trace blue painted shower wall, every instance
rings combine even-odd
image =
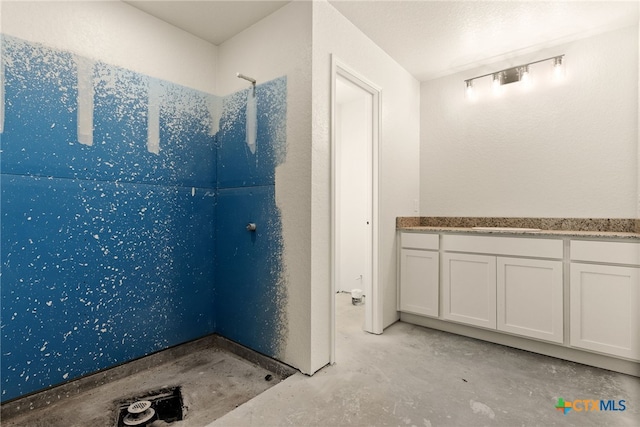
[[[0,339],[2,402],[55,385],[215,332],[265,354],[279,358],[286,341],[286,294],[282,255],[282,226],[275,200],[275,167],[284,160],[286,143],[286,77],[256,86],[257,134],[255,154],[248,149],[246,138],[246,103],[249,89],[221,98],[62,51],[7,36],[2,37],[5,99],[4,129],[0,136],[0,224],[1,228]],[[93,117],[92,146],[78,143],[78,67],[89,63],[94,93],[90,100]],[[154,111],[158,111],[159,153],[149,146]],[[259,224],[256,233],[245,230],[248,221]]]
[[[217,257],[215,305],[217,331],[222,335],[272,357],[279,358],[284,348],[287,335],[286,307],[287,298],[282,258],[283,249],[281,216],[275,202],[275,168],[283,159],[282,149],[285,145],[286,133],[286,78],[281,78],[256,87],[257,107],[257,133],[255,154],[248,148],[246,134],[246,104],[250,89],[230,96],[225,99],[220,127],[218,157],[218,204],[216,230]],[[256,223],[256,231],[246,231],[247,223]]]
[[[68,53],[9,37],[3,37],[3,52],[5,95],[4,131],[1,135],[1,314],[2,402],[215,332],[214,291],[216,172],[216,146],[208,106],[216,104],[213,96],[96,61],[93,67],[93,146],[79,144],[77,136],[78,83],[76,60],[84,60]],[[147,151],[148,87],[159,89],[160,154]]]

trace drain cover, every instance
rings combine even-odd
[[[176,421],[183,420],[184,415],[183,410],[184,410],[181,392],[181,387],[177,386],[143,393],[116,403],[117,407],[117,418],[114,425],[118,427],[138,426],[146,426],[150,425],[157,420],[161,420],[167,423],[172,423]]]
[[[146,400],[144,401],[137,401],[130,405],[127,409],[127,413],[123,420],[124,424],[128,426],[137,426],[145,424],[149,422],[153,419],[155,419],[156,414],[154,409],[151,408],[151,402]]]
[[[149,401],[139,401],[132,404],[128,407],[128,412],[131,414],[139,414],[146,411],[150,408],[151,408],[151,402]]]

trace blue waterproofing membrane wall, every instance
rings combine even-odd
[[[78,76],[77,61],[85,58],[6,36],[2,38],[5,91],[4,131],[1,135],[1,281],[0,344],[3,402],[221,330],[246,346],[276,357],[282,331],[276,329],[282,317],[276,308],[255,315],[253,308],[269,300],[261,294],[277,289],[281,275],[281,227],[273,193],[278,141],[269,137],[281,138],[286,116],[286,104],[286,79],[279,79],[258,88],[258,150],[251,161],[236,159],[237,148],[214,133],[212,105],[218,105],[219,98],[103,63],[93,63],[93,146],[77,143]],[[147,150],[149,88],[159,91],[160,153],[155,155]],[[232,218],[238,219],[239,205],[248,212],[260,212],[261,233],[246,233],[239,237],[223,233]],[[235,185],[259,185],[254,192],[218,201],[217,163]],[[245,129],[244,116],[238,112],[223,115],[220,129]],[[261,266],[252,274],[235,275],[229,266],[249,264]],[[224,255],[225,267],[216,269],[216,250]],[[240,290],[252,289],[252,298],[238,298]],[[258,333],[244,333],[255,326],[259,321]],[[225,98],[224,112],[234,112]],[[280,305],[284,301],[281,290],[277,290]],[[262,238],[268,229],[269,243]],[[247,245],[236,243],[248,237]],[[215,239],[216,230],[224,239]]]
[[[275,203],[275,168],[282,158],[278,150],[283,144],[286,133],[286,80],[282,78],[256,88],[257,106],[257,127],[256,150],[253,154],[246,144],[246,105],[251,89],[227,97],[222,115],[218,155],[218,171],[217,252],[216,283],[215,306],[217,331],[222,335],[240,343],[251,343],[250,347],[265,354],[277,357],[283,349],[286,332],[285,309],[287,297],[285,292],[282,256],[281,217]],[[246,232],[247,223],[256,223],[256,232]]]

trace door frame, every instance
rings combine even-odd
[[[382,89],[351,68],[333,54],[331,54],[331,100],[330,104],[331,170],[331,302],[331,328],[331,344],[330,363],[335,363],[336,309],[335,295],[337,290],[338,240],[337,214],[340,210],[340,204],[338,194],[338,176],[337,163],[339,151],[337,143],[336,128],[337,102],[336,83],[338,75],[372,95],[372,127],[371,137],[372,151],[371,179],[372,188],[371,207],[372,237],[371,280],[370,289],[363,289],[366,296],[365,309],[365,331],[376,334],[381,334],[383,330],[382,323],[382,298],[379,282],[379,205],[378,195],[379,191],[379,148]]]

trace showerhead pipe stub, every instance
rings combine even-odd
[[[256,85],[256,80],[250,77],[244,75],[238,72],[236,75],[237,77],[248,81],[254,86]]]

